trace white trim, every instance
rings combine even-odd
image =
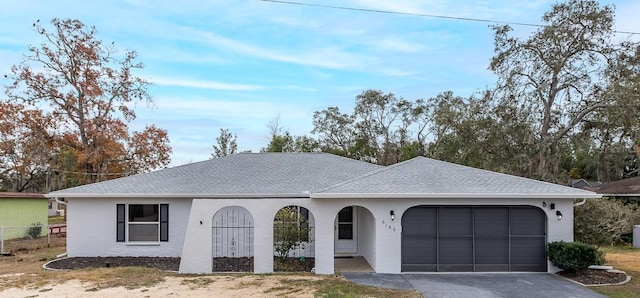
[[[311,199],[390,199],[447,199],[451,198],[458,199],[483,199],[487,198],[502,199],[543,199],[566,198],[571,198],[578,199],[583,198],[587,199],[590,198],[594,199],[601,198],[602,195],[594,193],[508,193],[422,193],[424,194],[416,193],[314,193],[309,195]]]
[[[126,246],[159,246],[160,244],[160,242],[152,242],[146,241],[148,242],[128,242],[127,241]]]
[[[140,203],[134,202],[132,203],[125,203],[125,232],[125,243],[128,245],[160,245],[161,231],[160,232],[161,218],[160,214],[161,212],[161,203]],[[140,222],[130,221],[130,209],[131,205],[156,205],[158,208],[158,220],[153,222],[148,221],[146,222]],[[130,240],[131,234],[130,229],[131,225],[157,225],[157,241],[149,240]]]
[[[554,198],[595,199],[601,198],[604,195],[595,193],[310,193],[306,192],[304,193],[287,193],[281,194],[267,193],[263,194],[239,193],[194,194],[174,193],[159,194],[155,193],[100,193],[96,194],[88,193],[45,194],[45,197],[50,198],[193,198],[240,199],[245,198],[249,199],[260,198],[292,198],[307,199],[342,198],[365,199],[390,198],[404,199],[435,198],[495,198],[518,199],[550,199]]]
[[[272,193],[267,193],[263,194],[259,193],[254,194],[252,193],[225,193],[205,194],[165,193],[51,193],[43,195],[48,198],[222,198],[226,199],[231,198],[298,198],[304,199],[309,197],[309,192],[305,193],[286,193],[282,194]]]
[[[610,194],[604,193],[600,195],[604,197],[640,197],[640,194],[632,194],[634,193],[628,194]]]

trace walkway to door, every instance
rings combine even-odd
[[[358,256],[354,257],[338,257],[334,258],[334,269],[336,273],[352,272],[369,273],[375,272],[364,257]]]

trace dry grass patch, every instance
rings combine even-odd
[[[607,265],[610,265],[617,269],[624,271],[632,277],[631,281],[623,285],[615,286],[593,287],[592,289],[601,294],[616,298],[618,297],[623,298],[640,297],[640,248],[622,247],[607,247],[602,249],[606,252]]]
[[[129,289],[144,287],[156,284],[164,280],[164,277],[172,274],[158,269],[135,267],[107,268],[96,268],[68,271],[50,271],[42,269],[42,265],[46,262],[52,260],[65,251],[66,239],[62,238],[52,237],[50,243],[47,243],[47,237],[37,239],[12,241],[5,243],[5,250],[9,251],[14,255],[0,257],[0,290],[12,287],[28,289],[38,289],[50,284],[58,284],[70,280],[77,280],[83,283],[91,283],[94,290],[119,286]]]
[[[117,268],[101,268],[77,270],[65,272],[62,275],[68,280],[78,280],[82,282],[91,284],[92,289],[98,290],[107,288],[120,287],[127,289],[135,289],[145,287],[150,287],[164,281],[166,276],[174,274],[167,272],[152,268],[136,267],[119,267]]]
[[[390,297],[399,298],[421,297],[416,291],[401,291],[356,285],[339,276],[324,276],[305,273],[256,275],[252,274],[206,275],[181,275],[152,268],[142,267],[119,267],[53,271],[42,269],[42,265],[65,251],[65,238],[53,238],[51,244],[45,238],[31,241],[14,242],[6,249],[14,252],[13,256],[0,257],[0,295],[23,297],[63,297],[71,295],[94,297],[116,296],[121,297],[167,296],[173,295],[207,296],[213,293],[221,297],[354,297]]]
[[[198,278],[194,278],[192,279],[186,278],[181,281],[181,285],[183,285],[188,286],[191,290],[198,288],[206,287],[213,283],[215,281],[210,278],[206,277],[200,277]]]
[[[48,217],[48,223],[49,225],[56,224],[65,224],[66,222],[66,218],[65,220],[64,216],[55,216],[51,217]]]
[[[53,259],[58,255],[65,251],[66,238],[51,238],[50,244],[47,241],[47,237],[30,240],[13,240],[5,242],[5,251],[11,252],[12,256],[0,256],[0,286],[0,290],[10,287],[39,287],[47,283],[51,280],[57,281],[55,277],[48,274],[42,268],[42,264]]]

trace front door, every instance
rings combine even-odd
[[[343,208],[339,213],[334,222],[335,229],[335,254],[357,254],[357,208],[351,206]]]

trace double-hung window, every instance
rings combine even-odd
[[[117,204],[117,233],[116,237],[118,242],[161,242],[168,241],[168,204]]]

